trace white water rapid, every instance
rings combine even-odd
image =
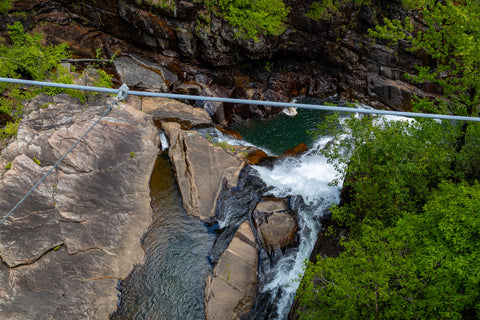
[[[266,266],[265,270],[267,282],[261,290],[270,292],[273,300],[277,307],[276,315],[270,315],[270,319],[286,319],[290,310],[300,279],[303,274],[305,262],[309,258],[315,244],[317,235],[321,226],[319,220],[326,212],[331,204],[339,202],[341,186],[334,186],[328,185],[338,174],[333,165],[327,162],[326,158],[317,152],[331,140],[327,137],[323,137],[316,142],[311,150],[298,158],[287,158],[275,164],[273,168],[259,167],[254,167],[263,181],[272,188],[268,194],[278,197],[301,197],[306,205],[300,206],[297,213],[300,230],[300,243],[298,251],[281,257],[272,267]]]

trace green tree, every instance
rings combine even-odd
[[[10,10],[12,8],[13,4],[13,0],[1,0],[0,3],[0,14],[4,14]]]
[[[356,319],[360,318],[425,319],[476,319],[480,317],[479,260],[480,188],[477,182],[479,178],[480,126],[467,122],[442,122],[428,121],[380,123],[369,116],[343,121],[351,137],[323,151],[333,161],[339,161],[347,192],[347,204],[332,208],[333,220],[350,227],[350,236],[343,244],[346,250],[337,258],[320,259],[316,264],[310,264],[298,293],[302,315],[308,319]],[[401,2],[408,8],[420,14],[423,22],[414,24],[408,17],[402,21],[385,19],[384,24],[369,32],[372,37],[387,40],[392,47],[402,42],[410,45],[411,51],[426,58],[427,64],[417,67],[416,73],[407,75],[411,82],[436,84],[443,91],[441,96],[414,99],[415,111],[421,111],[472,116],[479,116],[480,23],[480,1],[462,1],[410,0]],[[338,137],[337,126],[330,123],[326,126]]]
[[[414,99],[413,104],[416,111],[420,111],[471,116],[479,116],[480,88],[480,25],[477,20],[480,15],[480,1],[468,1],[404,0],[404,4],[414,11],[421,12],[423,25],[416,28],[408,18],[403,21],[393,21],[386,19],[383,26],[379,26],[369,32],[372,37],[389,40],[392,46],[402,40],[410,45],[410,51],[431,58],[428,65],[416,66],[418,73],[414,75],[405,75],[415,83],[432,83],[438,85],[443,91],[441,96],[434,98],[429,97]],[[464,122],[459,124],[455,148],[457,152],[466,156],[470,153],[466,150],[468,143],[471,123]],[[465,166],[465,161],[460,161],[452,165],[458,169]],[[473,172],[469,171],[464,177],[468,176]]]
[[[303,319],[460,319],[468,317],[474,319],[480,317],[480,212],[480,186],[476,184],[470,186],[465,183],[442,183],[438,191],[433,194],[425,206],[422,213],[406,214],[392,227],[375,226],[364,224],[359,227],[356,233],[343,243],[345,250],[339,257],[319,259],[315,264],[309,264],[296,296],[300,303],[300,314]]]
[[[419,211],[426,201],[432,189],[442,180],[452,178],[454,174],[450,164],[455,155],[452,140],[455,133],[455,125],[428,120],[419,122],[413,121],[387,121],[380,117],[364,117],[358,118],[353,116],[343,120],[341,127],[327,122],[319,131],[323,133],[329,132],[336,143],[321,151],[332,163],[336,164],[341,174],[339,180],[344,181],[343,187],[347,192],[348,204],[332,208],[333,217],[338,223],[351,227],[359,223],[367,223],[371,221],[381,221],[386,227],[394,224],[403,213]],[[343,130],[349,132],[348,138],[344,137]]]

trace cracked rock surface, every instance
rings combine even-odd
[[[204,221],[214,218],[217,206],[217,199],[224,185],[230,188],[235,187],[238,183],[239,175],[245,164],[245,158],[238,154],[226,151],[222,147],[214,145],[195,131],[182,129],[180,124],[172,122],[162,123],[162,127],[169,141],[170,148],[168,152],[174,168],[177,181],[182,197],[183,205],[188,214],[198,217]]]
[[[158,149],[158,134],[151,117],[126,104],[119,104],[103,119],[26,200],[0,227],[0,319],[107,319],[116,308],[117,298],[116,284],[129,274],[134,264],[142,262],[144,254],[139,242],[151,221],[150,197],[148,184]],[[35,110],[22,120],[16,140],[3,150],[0,160],[0,211],[3,217],[53,165],[88,128],[97,120],[107,107],[106,102],[98,101],[83,105],[65,95],[49,98],[49,108]],[[8,161],[12,164],[9,170],[5,168]]]
[[[250,223],[247,221],[242,223],[228,247],[220,258],[211,275],[207,277],[205,292],[205,316],[207,320],[217,320],[222,319],[227,320],[239,319],[250,310],[253,305],[257,292],[257,278],[258,258],[254,235],[251,228]]]

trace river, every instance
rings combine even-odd
[[[205,279],[213,267],[212,263],[226,246],[236,228],[252,210],[261,196],[288,197],[291,208],[296,212],[299,225],[299,247],[269,256],[260,251],[259,280],[259,294],[252,312],[248,315],[248,319],[287,319],[305,262],[311,254],[323,217],[331,204],[339,201],[340,188],[328,185],[337,174],[332,164],[317,152],[330,140],[326,137],[315,140],[307,131],[316,130],[316,125],[324,120],[325,112],[301,109],[296,117],[279,114],[266,121],[250,120],[241,126],[232,127],[243,135],[243,141],[237,141],[210,129],[201,133],[234,144],[252,144],[264,150],[271,155],[278,155],[302,142],[306,143],[310,149],[304,155],[276,160],[272,167],[253,166],[244,171],[241,182],[242,192],[220,204],[219,224],[208,225],[193,217],[188,216],[182,206],[182,202],[168,158],[165,151],[158,157],[150,184],[154,216],[152,224],[144,238],[143,245],[147,254],[145,261],[141,266],[137,266],[129,277],[118,285],[121,293],[119,308],[111,319],[166,319],[205,319],[203,306]],[[228,212],[227,216],[220,213]]]

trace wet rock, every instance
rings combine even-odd
[[[180,1],[175,3],[175,17],[185,21],[193,21],[196,17],[198,8],[197,7],[194,3],[187,1]]]
[[[213,89],[206,85],[202,83],[189,81],[190,82],[183,83],[176,87],[175,86],[174,92],[180,94],[200,96],[215,97],[219,96]],[[217,124],[221,124],[225,121],[225,117],[223,107],[223,103],[214,101],[207,101],[195,100],[194,103],[195,106],[206,110],[209,116],[213,118]],[[192,100],[189,100],[188,103],[192,103]]]
[[[170,147],[168,152],[174,167],[175,173],[182,197],[184,207],[189,214],[200,218],[203,220],[208,220],[214,217],[217,203],[217,199],[224,185],[230,188],[237,185],[240,172],[244,166],[245,162],[244,158],[240,155],[229,152],[220,146],[215,146],[195,131],[182,130],[180,124],[168,122],[161,125],[168,139]]]
[[[308,151],[308,147],[305,143],[301,143],[299,144],[293,148],[289,149],[283,154],[282,153],[282,157],[288,157],[293,156],[304,153],[307,151]]]
[[[176,122],[187,128],[204,127],[213,125],[211,118],[204,109],[194,107],[172,99],[152,97],[146,97],[142,99],[141,107],[143,112],[151,115],[156,123],[167,122]]]
[[[264,246],[267,251],[271,252],[276,249],[285,247],[294,243],[295,241],[298,228],[297,222],[283,199],[266,199],[258,203],[254,211],[253,215],[257,230],[259,231],[258,234],[261,238]]]
[[[158,149],[158,134],[151,117],[124,104],[113,109],[84,139],[5,222],[0,227],[0,279],[9,279],[0,283],[0,301],[1,319],[107,319],[117,303],[116,283],[129,274],[135,264],[144,259],[139,240],[151,221],[150,197],[148,184]],[[106,110],[106,104],[98,102],[85,105],[74,104],[72,100],[60,96],[47,108],[34,111],[22,119],[16,140],[3,150],[0,160],[0,212],[7,212],[51,167],[98,118]],[[4,169],[8,162],[12,163],[10,170]]]
[[[235,29],[220,17],[190,1],[176,1],[175,10],[158,8],[147,1],[126,0],[122,1],[109,0],[102,2],[86,0],[81,3],[64,0],[52,1],[38,1],[33,2],[15,1],[15,8],[25,11],[27,24],[36,32],[45,33],[47,43],[68,43],[77,56],[93,56],[100,47],[107,57],[112,57],[114,52],[142,54],[169,68],[174,64],[181,65],[175,72],[182,82],[196,81],[210,87],[223,87],[229,96],[239,98],[251,97],[252,89],[258,99],[288,101],[301,95],[322,98],[335,95],[340,99],[351,101],[358,100],[377,108],[410,109],[409,98],[420,89],[434,95],[440,93],[440,89],[430,84],[421,84],[414,88],[402,75],[416,73],[414,65],[432,65],[426,56],[413,55],[403,43],[390,47],[382,41],[373,42],[367,35],[367,30],[386,17],[403,20],[407,13],[392,2],[377,2],[372,6],[362,6],[352,2],[342,3],[339,11],[329,20],[315,20],[306,16],[312,1],[289,2],[290,10],[285,32],[280,36],[259,36],[258,41],[246,40],[235,34]],[[204,106],[217,123],[239,122],[250,117],[267,117],[278,110],[259,106],[254,107],[235,105],[219,106],[207,102]],[[155,76],[156,71],[149,70],[153,80],[151,86],[144,81],[131,81],[141,88],[166,92],[174,90],[176,86],[164,76]],[[249,82],[239,85],[243,89],[238,89],[222,80],[235,74],[239,69],[248,74]],[[11,14],[0,19],[1,29],[6,31],[6,24],[17,19]],[[422,29],[421,20],[417,15],[412,20],[416,29]],[[209,82],[197,81],[200,76],[208,77]]]
[[[257,251],[255,243],[255,238],[251,229],[249,222],[244,222],[240,226],[231,242],[223,254],[222,254],[211,275],[207,277],[205,292],[205,315],[207,320],[239,319],[243,315],[249,311],[253,305],[257,292],[257,268],[258,262]]]

